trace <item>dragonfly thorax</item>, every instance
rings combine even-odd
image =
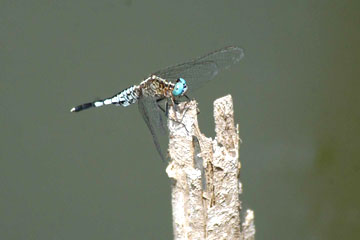
[[[176,84],[167,81],[155,75],[152,75],[152,76],[148,78],[141,82],[139,86],[138,86],[141,91],[141,94],[146,97],[166,97],[164,98],[172,97],[172,93],[174,89],[175,85]]]

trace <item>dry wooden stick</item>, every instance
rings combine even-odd
[[[253,211],[247,210],[244,223],[241,224],[240,214],[241,204],[239,197],[241,190],[241,184],[239,180],[240,163],[239,159],[239,145],[240,141],[238,125],[235,126],[232,99],[229,95],[214,101],[214,107],[215,129],[216,135],[215,139],[208,138],[200,132],[197,119],[197,103],[193,101],[180,104],[175,112],[171,110],[168,124],[170,133],[169,152],[171,160],[166,170],[167,174],[172,180],[172,201],[173,219],[174,239],[194,239],[198,240],[205,239],[232,239],[253,240],[255,235],[254,216]]]

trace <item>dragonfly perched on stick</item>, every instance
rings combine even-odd
[[[70,112],[78,112],[95,107],[101,107],[107,105],[113,105],[126,107],[134,103],[138,102],[139,110],[149,129],[153,137],[154,144],[162,159],[165,160],[165,156],[162,152],[158,136],[166,133],[166,121],[169,105],[175,106],[179,98],[184,97],[188,98],[186,94],[190,93],[202,86],[208,81],[212,80],[219,72],[230,67],[241,60],[244,55],[243,49],[235,46],[230,46],[215,51],[187,62],[172,66],[166,68],[153,73],[139,84],[129,87],[111,97],[82,104],[72,108]],[[165,108],[160,106],[161,101],[165,101]]]

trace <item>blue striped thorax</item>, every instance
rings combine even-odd
[[[172,93],[175,96],[182,96],[186,93],[187,89],[186,81],[182,78],[178,78]]]

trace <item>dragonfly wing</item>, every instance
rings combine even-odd
[[[188,93],[199,88],[203,84],[207,81],[209,81],[215,77],[218,73],[218,69],[215,63],[211,61],[202,61],[204,62],[186,63],[172,67],[168,70],[161,71],[154,73],[154,74],[171,82],[175,83],[177,79],[181,77],[186,80],[188,87],[189,85]]]
[[[166,126],[167,120],[165,115],[163,111],[159,107],[156,101],[158,99],[151,97],[141,97],[138,102],[138,107],[141,114],[146,124],[150,131],[153,138],[153,141],[159,154],[165,163],[166,158],[164,152],[167,152],[161,148],[160,138],[167,134],[167,130]]]
[[[165,79],[169,81],[174,82],[179,78],[184,78],[189,86],[189,92],[197,89],[207,81],[212,79],[221,71],[230,67],[238,62],[243,58],[244,54],[243,49],[236,47],[232,46],[230,47],[226,47],[210,53],[206,55],[178,65],[168,67],[162,70],[156,72],[153,74]]]

